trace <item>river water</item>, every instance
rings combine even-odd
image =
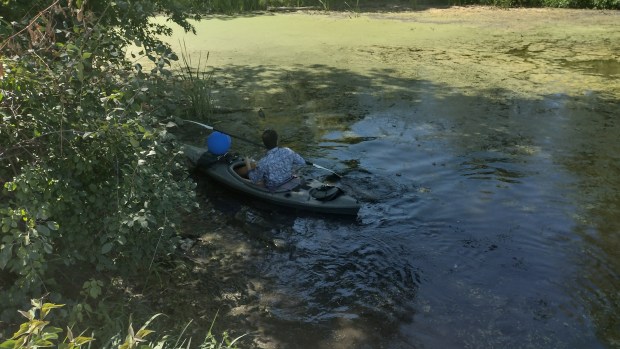
[[[343,174],[336,182],[364,202],[357,219],[289,213],[267,208],[215,186],[206,194],[219,210],[244,223],[246,233],[275,243],[255,245],[246,262],[253,273],[236,291],[253,296],[227,313],[231,321],[241,321],[250,333],[243,346],[263,348],[601,348],[620,346],[620,34],[620,15],[616,12],[457,8],[403,13],[361,14],[293,13],[210,19],[197,24],[198,35],[182,37],[192,56],[209,54],[208,68],[213,72],[213,103],[232,112],[213,115],[209,121],[230,132],[256,140],[265,126],[277,129],[286,144],[314,162]],[[259,158],[261,152],[235,140],[235,150]],[[319,169],[303,169],[308,175],[335,180]],[[264,120],[255,114],[259,107],[265,110]]]

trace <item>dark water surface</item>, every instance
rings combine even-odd
[[[243,48],[230,49],[230,61],[256,60],[255,64],[235,66],[216,63],[214,101],[225,106],[265,107],[267,118],[259,119],[254,111],[215,115],[213,122],[232,132],[257,140],[262,128],[275,127],[285,143],[309,159],[344,175],[337,183],[361,199],[363,206],[356,220],[280,212],[218,190],[208,195],[225,203],[242,202],[232,213],[250,222],[262,221],[250,235],[259,230],[280,247],[266,247],[251,261],[257,272],[247,285],[256,295],[253,306],[260,310],[247,317],[255,348],[620,348],[620,124],[617,46],[604,42],[588,57],[591,29],[579,29],[567,39],[547,40],[547,35],[567,36],[555,25],[528,33],[519,27],[506,38],[463,34],[463,44],[459,47],[458,26],[434,41],[423,41],[442,26],[434,24],[408,28],[406,34],[424,31],[418,45],[403,46],[407,36],[394,45],[369,44],[352,49],[341,42],[343,54],[334,58],[334,65],[306,62],[307,54],[290,59],[304,64],[283,66],[260,64],[261,55],[244,55]],[[278,21],[274,19],[243,19],[215,25],[240,29],[246,24]],[[259,151],[235,142],[235,150],[260,157]],[[322,179],[329,174],[316,169],[304,170]],[[512,43],[527,50],[528,55],[516,55]],[[297,52],[285,47],[270,57]],[[354,71],[355,64],[366,64],[367,72]],[[358,28],[369,27],[363,18]],[[223,39],[220,45],[235,45]]]
[[[619,318],[620,214],[620,126],[615,102],[592,95],[574,97],[558,94],[535,100],[494,101],[479,96],[447,95],[424,83],[417,103],[367,109],[367,114],[338,132],[326,128],[316,146],[288,140],[288,145],[305,154],[321,154],[312,160],[344,174],[337,183],[365,202],[356,220],[286,213],[276,219],[259,205],[249,203],[250,213],[270,221],[273,237],[287,247],[267,251],[263,260],[257,261],[263,286],[260,302],[269,314],[257,322],[263,335],[276,338],[283,348],[542,348],[601,348],[617,346],[620,338]],[[327,176],[312,169],[315,176]]]

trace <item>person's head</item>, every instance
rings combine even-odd
[[[272,149],[278,146],[278,135],[276,131],[272,129],[268,129],[263,132],[262,139],[264,144],[267,149]]]

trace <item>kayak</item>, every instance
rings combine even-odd
[[[294,177],[279,187],[271,189],[255,184],[249,180],[241,177],[235,172],[235,168],[245,165],[243,158],[229,153],[218,156],[209,153],[206,148],[185,145],[184,151],[191,165],[202,173],[214,180],[232,189],[264,202],[297,210],[344,215],[357,215],[361,205],[358,200],[347,194],[339,187],[330,185],[312,178]]]

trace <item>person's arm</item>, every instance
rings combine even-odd
[[[256,162],[248,161],[246,159],[246,165],[248,169],[248,178],[253,182],[257,184],[259,183],[263,180],[264,174],[264,170],[261,165],[260,167],[260,161],[258,165]]]
[[[297,165],[305,165],[306,163],[305,159],[301,156],[295,152],[293,151],[292,150],[293,156],[293,163]]]
[[[245,160],[245,165],[248,171],[248,172],[256,168],[256,163],[255,161],[250,159],[250,158],[247,157],[243,160]]]

